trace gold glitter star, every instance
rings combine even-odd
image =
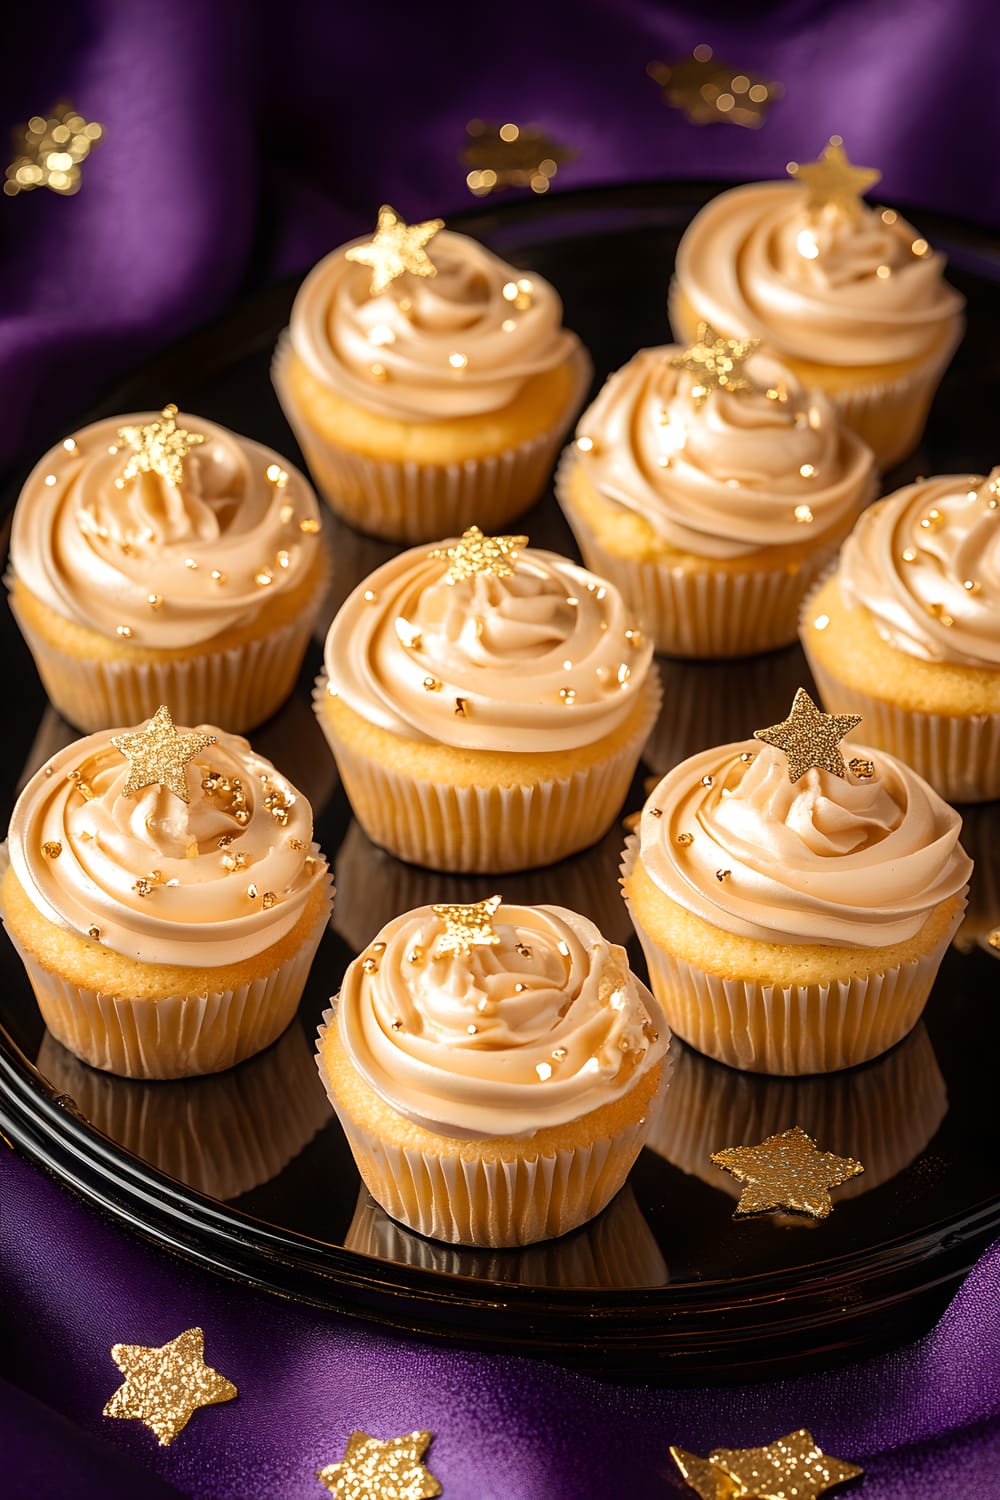
[[[812,767],[824,769],[845,780],[847,775],[847,767],[839,749],[840,741],[862,721],[858,714],[831,714],[819,710],[806,690],[800,687],[796,692],[789,717],[777,724],[754,731],[754,737],[783,751],[787,755],[789,779],[794,783]]]
[[[471,169],[465,180],[470,191],[478,198],[507,188],[528,187],[537,195],[546,192],[557,173],[559,164],[576,156],[575,151],[558,143],[535,125],[520,126],[511,122],[500,125],[487,124],[481,120],[471,120],[465,130],[471,143],[460,155],[460,160]]]
[[[372,296],[378,295],[396,279],[407,272],[422,277],[437,275],[437,269],[423,248],[443,226],[444,220],[433,219],[410,226],[388,205],[383,205],[379,211],[376,233],[370,242],[346,250],[346,259],[370,267],[372,271],[370,290]]]
[[[518,550],[528,544],[527,536],[485,536],[478,526],[472,526],[465,531],[458,542],[446,549],[436,548],[430,554],[431,558],[446,558],[449,563],[447,577],[453,584],[476,574],[491,574],[497,577],[509,576],[514,571],[508,559],[516,559]]]
[[[492,919],[501,902],[501,896],[496,896],[471,904],[435,904],[431,909],[445,924],[445,931],[437,941],[436,954],[469,952],[474,946],[495,946],[500,942],[500,938],[493,928]]]
[[[814,1141],[800,1126],[769,1137],[759,1145],[730,1147],[712,1154],[711,1160],[745,1184],[734,1215],[740,1217],[782,1209],[820,1219],[828,1216],[833,1207],[829,1191],[865,1170],[858,1161],[818,1150]]]
[[[686,1483],[702,1500],[737,1500],[740,1495],[745,1493],[727,1473],[709,1460],[672,1445],[669,1452]]]
[[[174,728],[170,711],[162,704],[141,730],[112,737],[112,744],[129,760],[130,772],[121,793],[128,797],[149,786],[162,786],[185,802],[190,802],[184,769],[197,754],[215,741],[215,737],[192,732],[181,734]]]
[[[183,476],[183,463],[192,447],[206,442],[204,435],[190,432],[176,426],[177,406],[170,403],[162,409],[160,418],[148,424],[124,427],[118,430],[118,441],[134,449],[120,477],[127,481],[143,473],[155,473],[174,485],[179,485]]]
[[[697,382],[692,389],[692,395],[696,406],[700,406],[714,389],[721,389],[731,392],[753,388],[742,367],[759,345],[759,340],[754,338],[743,340],[723,338],[707,323],[702,322],[698,325],[696,341],[680,353],[669,357],[670,367],[687,371],[696,377]]]
[[[68,103],[56,105],[51,117],[33,116],[20,131],[15,132],[15,142],[18,152],[6,169],[3,191],[7,197],[45,187],[63,196],[75,195],[81,184],[81,165],[103,137],[103,126],[96,122],[89,122]]]
[[[863,1475],[861,1468],[823,1453],[808,1430],[803,1428],[788,1434],[763,1447],[742,1449],[715,1449],[710,1455],[710,1462],[732,1477],[738,1487],[735,1492],[739,1496],[753,1496],[760,1500],[816,1500],[833,1488]]]
[[[379,1440],[359,1429],[350,1434],[344,1457],[340,1462],[327,1465],[317,1473],[317,1477],[330,1492],[341,1500],[398,1500],[430,1500],[442,1494],[442,1486],[421,1461],[433,1437],[429,1431],[416,1431],[384,1441]]]
[[[652,60],[645,71],[661,87],[664,103],[684,111],[692,124],[727,123],[748,128],[758,128],[763,124],[767,108],[785,92],[780,83],[766,82],[716,59],[710,45],[702,44],[695,47],[691,56],[670,64]]]
[[[831,136],[828,144],[816,162],[803,164],[789,162],[787,172],[808,189],[807,208],[815,212],[831,204],[849,214],[858,213],[860,196],[881,179],[881,172],[876,169],[853,166],[844,152],[841,136]]]
[[[114,1344],[110,1354],[126,1378],[104,1406],[105,1417],[139,1419],[155,1433],[162,1445],[168,1445],[181,1432],[195,1411],[201,1407],[231,1400],[238,1395],[236,1386],[204,1362],[204,1337],[202,1329],[196,1327],[185,1331],[163,1346],[154,1347],[126,1344]]]

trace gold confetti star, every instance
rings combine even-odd
[[[759,1145],[730,1147],[712,1154],[711,1160],[745,1184],[734,1215],[740,1217],[779,1210],[801,1213],[819,1219],[826,1218],[833,1209],[829,1189],[845,1182],[865,1170],[860,1162],[818,1150],[814,1141],[800,1126],[769,1137]]]
[[[163,704],[141,730],[112,737],[112,744],[128,759],[130,770],[121,794],[131,796],[149,786],[162,786],[185,802],[190,802],[184,769],[197,754],[215,741],[216,737],[192,732],[182,734],[175,729],[168,708]]]
[[[497,577],[510,576],[513,571],[510,560],[516,560],[518,550],[528,544],[527,536],[485,536],[478,526],[472,526],[465,531],[458,542],[447,548],[436,548],[430,553],[431,559],[444,558],[448,560],[447,578],[454,584],[476,574],[490,574]]]
[[[328,1465],[317,1472],[317,1477],[337,1500],[430,1500],[442,1494],[442,1486],[421,1461],[433,1437],[429,1431],[415,1431],[383,1442],[360,1430],[351,1432],[342,1461]]]
[[[720,337],[709,324],[702,322],[698,325],[696,341],[679,354],[670,356],[668,363],[673,368],[685,370],[697,378],[692,393],[696,406],[700,406],[712,390],[719,389],[733,392],[752,388],[752,384],[744,373],[745,362],[759,346],[759,339],[738,340]]]
[[[475,946],[495,946],[500,942],[500,938],[493,928],[492,919],[501,902],[501,897],[497,895],[485,900],[469,904],[437,904],[432,907],[433,913],[442,920],[446,929],[437,941],[436,954],[469,952]]]
[[[172,1443],[198,1408],[234,1399],[238,1393],[235,1385],[204,1362],[204,1337],[202,1329],[196,1327],[185,1331],[163,1346],[154,1347],[126,1344],[114,1344],[110,1354],[126,1378],[104,1406],[105,1417],[139,1419],[155,1433],[162,1445]]]
[[[408,226],[389,205],[383,205],[379,211],[376,233],[371,241],[345,251],[348,260],[371,268],[370,294],[375,297],[405,272],[425,278],[436,275],[437,269],[423,248],[443,226],[444,220],[435,219]]]
[[[764,81],[715,58],[712,48],[705,43],[695,47],[691,56],[672,63],[651,60],[645,71],[660,86],[664,103],[684,111],[689,121],[694,124],[727,123],[748,128],[758,128],[763,124],[767,109],[784,91],[781,83]]]
[[[862,1468],[823,1453],[808,1430],[803,1428],[788,1434],[763,1447],[742,1449],[715,1449],[710,1455],[711,1464],[720,1468],[736,1482],[736,1495],[757,1497],[761,1500],[816,1500],[832,1489],[862,1475]]]
[[[459,160],[471,169],[466,175],[466,183],[473,195],[480,197],[509,188],[528,187],[536,194],[547,192],[561,162],[574,158],[577,152],[555,141],[535,125],[519,126],[511,121],[500,126],[473,119],[465,128],[470,143],[460,154]]]
[[[783,751],[787,755],[789,779],[794,783],[812,767],[824,769],[845,780],[847,775],[847,768],[839,748],[841,740],[862,721],[858,714],[830,714],[818,709],[808,693],[801,686],[796,692],[789,717],[777,724],[754,731],[754,737]]]
[[[741,1490],[732,1478],[709,1460],[672,1445],[669,1452],[686,1483],[702,1500],[736,1500],[746,1492]]]
[[[103,137],[103,126],[96,122],[89,122],[68,103],[60,103],[49,117],[35,116],[14,136],[17,153],[6,169],[3,191],[9,197],[44,187],[64,196],[72,196],[81,186],[81,165]]]
[[[814,212],[831,204],[849,214],[858,213],[860,196],[881,179],[881,172],[876,169],[854,166],[845,155],[841,136],[831,136],[828,144],[816,162],[803,164],[789,162],[787,172],[808,189],[807,208]]]
[[[174,486],[179,485],[182,479],[184,461],[192,448],[205,442],[205,435],[190,432],[176,426],[177,406],[170,403],[162,409],[160,418],[148,424],[120,428],[117,435],[120,442],[133,450],[122,473],[122,479],[127,481],[143,473],[155,473]]]

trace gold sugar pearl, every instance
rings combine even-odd
[[[706,788],[711,788],[714,784],[714,778],[710,775],[706,775],[701,778],[701,785]]]
[[[553,1069],[548,1062],[537,1063],[535,1069],[536,1073],[540,1081],[548,1081],[552,1076]]]
[[[391,1028],[395,1031],[399,1031],[403,1029],[403,1021],[396,1016],[391,1023]]]
[[[56,840],[50,840],[42,843],[42,851],[45,856],[51,859],[56,859],[62,854],[62,843]]]
[[[814,516],[811,507],[805,504],[800,504],[794,507],[793,515],[796,522],[802,524],[809,524],[813,522]]]
[[[265,587],[271,584],[273,580],[271,573],[263,568],[254,575],[254,581],[258,586]]]
[[[287,485],[288,479],[288,473],[280,465],[271,463],[266,470],[266,476],[268,480],[278,488],[283,488]]]
[[[981,585],[976,581],[967,579],[963,581],[963,587],[969,594],[978,594],[981,590]]]
[[[693,835],[689,832],[682,832],[676,836],[676,843],[683,847],[690,846],[693,842]]]
[[[163,601],[162,596],[155,593],[149,593],[147,596],[147,603],[151,609],[156,610],[161,609]]]
[[[749,765],[757,758],[754,752],[745,751],[740,753],[739,759],[744,764]],[[818,626],[818,621],[816,622],[817,628],[823,628]]]
[[[943,522],[943,515],[936,507],[932,507],[928,512],[926,516],[920,519],[920,528],[927,530],[936,528]]]
[[[306,517],[299,522],[299,531],[305,534],[317,534],[321,529],[321,522],[317,519]]]
[[[478,1027],[474,1023],[470,1023],[466,1029],[468,1035],[473,1036],[478,1034]]]
[[[98,926],[94,925],[88,928],[88,937],[96,941],[101,939],[101,930]]]
[[[424,955],[424,949],[419,945],[414,945],[411,949],[407,956],[407,961],[413,965],[418,965],[422,962]]]
[[[551,1056],[558,1061],[564,1060],[568,1054],[566,1047],[559,1046],[552,1050]]]
[[[875,772],[874,762],[870,758],[858,757],[854,757],[849,762],[849,768],[854,775],[861,779],[869,779],[873,777]]]
[[[147,877],[141,877],[132,885],[132,890],[139,896],[144,898],[151,894],[153,888],[153,884]]]
[[[565,705],[570,706],[575,702],[576,694],[575,689],[568,687],[564,687],[559,690],[559,695],[560,699]]]
[[[133,633],[131,626],[121,624],[116,627],[116,633],[121,639],[130,639]]]
[[[915,549],[911,547],[906,547],[902,553],[902,561],[909,563],[916,561],[917,553]]]
[[[278,898],[275,892],[271,891],[265,891],[262,897],[262,906],[265,910],[273,907],[277,903]]]
[[[254,884],[250,884],[247,888],[246,893],[249,899],[254,900],[258,898],[258,887]]]
[[[362,965],[363,972],[370,975],[378,972],[378,962],[373,958],[368,957],[363,960]]]
[[[578,451],[585,453],[595,452],[596,448],[594,440],[588,436],[581,436],[576,439],[575,445]]]
[[[944,604],[938,601],[927,604],[927,611],[932,617],[938,620],[940,624],[948,628],[954,626],[954,620]]]
[[[220,585],[224,584],[227,580],[227,575],[221,570],[217,569],[213,569],[210,575],[213,582]]]
[[[285,524],[291,522],[294,517],[294,506],[286,502],[280,507],[279,514],[280,521]]]
[[[442,685],[441,681],[431,676],[425,676],[422,683],[423,689],[428,692],[435,692],[440,691]]]

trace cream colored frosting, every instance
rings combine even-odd
[[[672,900],[712,925],[736,935],[766,942],[875,947],[908,940],[918,932],[933,909],[965,887],[972,865],[958,841],[962,819],[915,772],[886,753],[847,742],[844,753],[873,761],[874,776],[864,780],[849,771],[845,779],[814,767],[792,784],[784,752],[752,739],[704,751],[676,767],[656,786],[645,805],[640,824],[640,860],[651,879]]]
[[[458,952],[437,952],[446,925],[430,905],[396,917],[348,968],[337,1006],[337,1026],[352,1062],[371,1087],[401,1115],[437,1133],[466,1137],[522,1136],[570,1122],[622,1096],[667,1050],[668,1034],[658,1003],[629,970],[625,950],[607,942],[589,919],[557,906],[526,907],[504,904],[492,919],[499,943]]]
[[[919,481],[878,502],[860,520],[842,550],[838,574],[841,593],[848,607],[863,606],[870,612],[878,633],[890,644],[913,658],[1000,669],[1000,468],[987,480],[952,475]]]
[[[184,768],[189,803],[158,785],[125,796],[130,762],[111,742],[114,729],[94,734],[61,750],[28,782],[15,805],[7,844],[14,873],[35,907],[58,927],[83,936],[98,928],[102,945],[118,954],[153,964],[222,967],[258,954],[283,938],[300,918],[317,883],[326,878],[327,864],[312,843],[312,814],[307,800],[241,737],[202,725],[199,732],[217,737]],[[204,785],[214,776],[240,781],[247,819],[239,821],[230,794],[217,784],[214,792]]]
[[[307,277],[295,298],[290,321],[291,346],[314,375],[344,398],[387,417],[416,421],[493,412],[512,402],[530,378],[558,366],[582,348],[575,335],[562,327],[562,304],[552,285],[533,273],[525,275],[470,238],[443,230],[429,244],[426,251],[437,272],[431,277],[402,274],[378,295],[371,296],[369,269],[346,259],[347,244],[323,258]]]
[[[17,503],[12,524],[11,563],[13,572],[39,600],[67,620],[138,647],[175,650],[196,646],[253,620],[268,597],[298,587],[314,566],[320,546],[318,501],[306,479],[271,450],[201,418],[178,414],[177,425],[206,438],[184,458],[181,482],[175,485],[157,473],[143,473],[122,481],[130,450],[117,436],[120,428],[156,421],[156,412],[102,419],[52,448],[32,471]]]
[[[747,389],[711,389],[706,397],[696,400],[697,376],[670,363],[682,350],[676,345],[643,350],[612,376],[579,422],[577,456],[600,495],[640,517],[671,547],[707,558],[739,557],[768,546],[796,543],[848,521],[875,491],[874,461],[866,443],[842,426],[821,391],[806,392],[788,369],[762,354],[753,354],[744,367]]]
[[[418,547],[398,555],[375,572],[349,596],[331,625],[324,650],[330,689],[370,722],[405,738],[476,750],[559,751],[591,743],[613,732],[631,711],[651,668],[652,644],[634,625],[616,588],[558,554],[527,547],[517,552],[507,577],[479,571],[456,582],[449,581],[445,541],[437,548]]]
[[[677,253],[677,282],[699,316],[730,336],[761,336],[775,353],[836,365],[876,365],[923,356],[942,339],[945,327],[960,314],[964,299],[943,280],[944,255],[930,250],[914,228],[892,210],[879,210],[859,201],[853,213],[832,204],[810,211],[806,185],[794,181],[754,183],[722,193],[701,210],[686,230]]]

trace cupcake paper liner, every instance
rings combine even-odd
[[[446,464],[376,459],[332,443],[295,401],[284,373],[292,349],[286,331],[279,340],[272,364],[272,382],[317,487],[337,515],[364,533],[412,544],[458,534],[474,524],[489,534],[530,508],[543,491],[559,448],[590,381],[591,365],[585,352],[579,349],[575,363],[576,385],[563,420],[556,426],[497,454]]]

